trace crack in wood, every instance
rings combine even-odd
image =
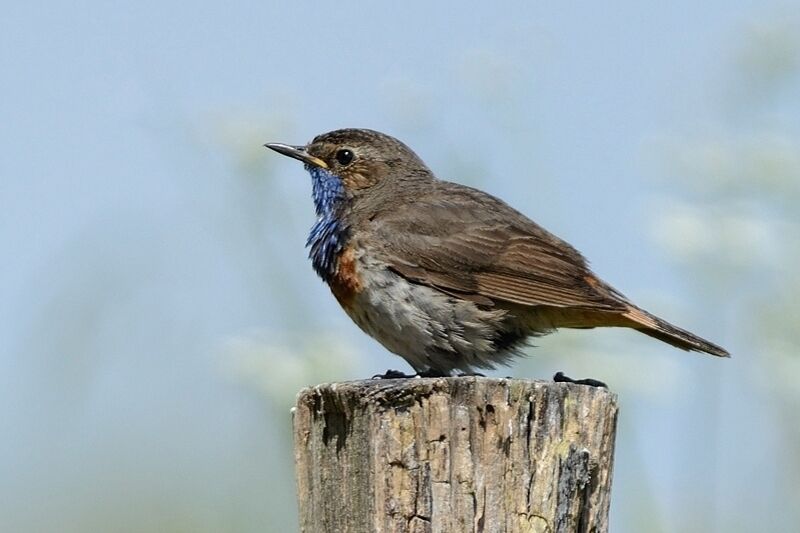
[[[603,390],[575,385],[492,378],[465,377],[353,382],[319,386],[301,391],[293,414],[301,532],[407,531],[412,533],[477,531],[488,532],[607,532],[609,495],[617,412],[615,395]]]

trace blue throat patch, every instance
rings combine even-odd
[[[311,229],[306,244],[310,248],[309,257],[316,272],[325,282],[330,281],[335,273],[338,256],[343,251],[348,235],[348,227],[341,222],[338,215],[339,210],[346,197],[346,193],[341,179],[337,176],[322,168],[305,165],[312,178],[312,195],[317,216],[317,220]]]

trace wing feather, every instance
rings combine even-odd
[[[399,274],[414,282],[425,284],[486,304],[502,302],[531,306],[537,305],[580,308],[590,310],[620,311],[627,308],[625,298],[596,278],[579,252],[567,243],[551,234],[503,202],[481,191],[452,183],[437,181],[415,202],[382,212],[371,220],[371,230],[378,234],[377,242],[383,243],[382,258]]]

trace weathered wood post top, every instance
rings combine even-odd
[[[473,377],[370,380],[320,385],[300,391],[294,411],[295,455],[301,530],[308,533],[431,532],[607,532],[617,408],[616,396],[605,389],[565,383]]]

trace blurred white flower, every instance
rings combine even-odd
[[[669,254],[682,261],[708,260],[713,259],[731,266],[771,265],[779,255],[777,238],[781,235],[775,223],[763,216],[750,212],[745,207],[731,206],[699,206],[672,201],[656,215],[652,228],[653,237]]]
[[[714,247],[714,235],[706,223],[705,217],[700,210],[687,204],[672,203],[661,213],[657,215],[653,224],[652,232],[656,242],[666,249],[670,254],[681,259],[691,258],[706,252]]]
[[[332,333],[311,336],[300,344],[293,346],[273,342],[271,333],[260,329],[232,337],[224,341],[220,354],[223,372],[232,379],[255,387],[270,399],[280,404],[291,403],[301,388],[319,383],[339,380],[352,373],[360,360],[360,354],[357,349],[341,337]]]
[[[766,195],[775,196],[790,194],[800,194],[800,139],[772,131],[763,131],[740,138],[718,135],[672,144],[667,148],[668,162],[673,168],[669,175],[683,182],[694,190],[719,199],[749,199]]]

